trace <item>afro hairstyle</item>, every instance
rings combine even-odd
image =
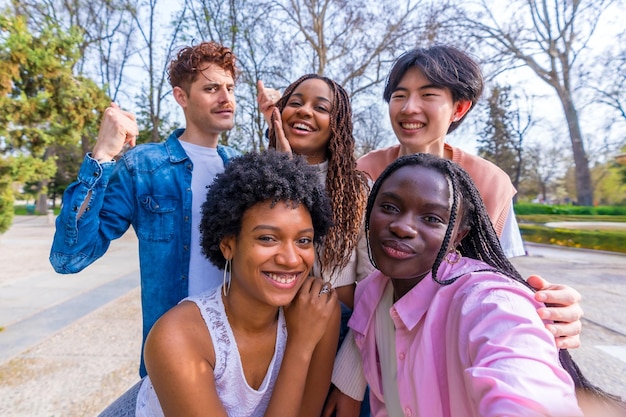
[[[220,243],[223,238],[229,236],[238,236],[241,230],[244,213],[254,205],[270,201],[273,207],[277,202],[285,202],[296,208],[302,203],[311,215],[314,232],[314,243],[320,243],[332,224],[332,213],[329,199],[323,187],[317,169],[307,163],[306,159],[273,150],[260,152],[251,152],[230,161],[223,172],[217,175],[207,191],[207,198],[202,207],[202,216],[200,226],[200,241],[202,252],[215,266],[222,268],[226,261],[220,249]]]

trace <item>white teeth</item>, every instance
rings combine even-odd
[[[293,128],[298,129],[309,131],[312,131],[312,129],[308,126],[302,123],[295,123],[293,126]]]
[[[267,273],[268,276],[273,280],[282,284],[288,284],[294,281],[297,277],[297,275],[289,274],[280,274]]]
[[[425,125],[422,123],[401,123],[401,125],[403,128],[412,130],[413,129],[418,129],[423,127]]]

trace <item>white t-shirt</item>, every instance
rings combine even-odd
[[[200,245],[200,232],[199,227],[202,215],[202,205],[206,200],[207,188],[213,181],[216,175],[224,171],[224,164],[216,148],[210,148],[180,141],[181,145],[193,163],[193,169],[191,185],[192,194],[191,236],[189,270],[188,295],[194,296],[221,285],[223,280],[223,271],[211,263],[202,253]]]
[[[515,215],[513,206],[511,203],[511,207],[505,221],[502,233],[499,239],[504,252],[508,259],[509,258],[526,255],[521,234]]]

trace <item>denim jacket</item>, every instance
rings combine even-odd
[[[191,180],[193,165],[178,140],[184,129],[178,129],[172,133],[165,142],[140,145],[128,152],[117,162],[99,163],[88,154],[81,165],[77,181],[70,185],[64,193],[61,212],[56,221],[56,230],[49,260],[56,271],[63,274],[77,273],[102,256],[107,250],[111,241],[122,236],[132,224],[139,241],[139,249],[144,343],[149,331],[158,318],[188,295],[188,280],[191,233],[191,207],[192,203]],[[217,151],[226,166],[230,159],[239,155],[235,149],[218,145]],[[87,207],[80,218],[76,218],[78,211],[90,192],[91,196]],[[142,353],[141,376],[145,375]]]

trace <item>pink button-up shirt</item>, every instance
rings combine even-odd
[[[395,326],[397,375],[400,404],[405,416],[435,417],[440,416],[468,417],[509,416],[581,416],[571,378],[560,365],[554,339],[536,313],[539,306],[529,289],[511,279],[492,272],[470,272],[490,267],[474,259],[463,258],[453,266],[444,261],[437,276],[442,280],[465,274],[451,285],[441,286],[433,281],[430,274],[392,306],[390,313]],[[354,313],[349,323],[362,356],[365,375],[370,387],[370,399],[373,417],[387,416],[375,338],[375,312],[389,279],[377,271],[357,285]]]

